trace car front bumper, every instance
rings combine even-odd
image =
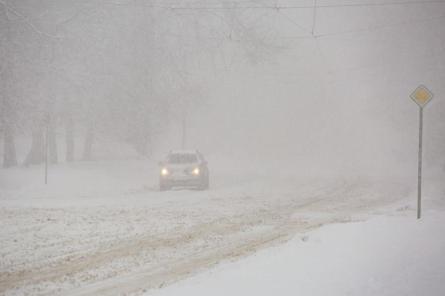
[[[165,187],[194,187],[201,186],[203,182],[201,177],[199,176],[193,176],[188,177],[181,177],[175,178],[161,177],[160,180],[160,184]]]

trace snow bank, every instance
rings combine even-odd
[[[445,212],[427,212],[422,220],[418,221],[412,215],[399,217],[381,217],[365,222],[329,225],[315,231],[297,237],[285,245],[262,251],[241,261],[220,266],[211,271],[163,289],[150,292],[146,295],[166,296],[171,295],[257,295],[410,295],[445,295],[445,235]]]

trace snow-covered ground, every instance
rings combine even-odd
[[[157,291],[153,291],[146,294],[151,296],[190,295],[196,296],[207,295],[312,295],[421,295],[438,296],[445,295],[445,216],[445,212],[428,211],[421,221],[417,221],[411,213],[399,214],[393,217],[384,217],[374,218],[366,222],[328,225],[314,231],[298,235],[286,244],[261,251],[236,263],[225,264],[192,278]]]
[[[43,170],[41,166],[0,170],[0,294],[11,295],[95,295],[140,294],[148,290],[163,287],[221,263],[246,256],[259,250],[285,242],[295,236],[330,223],[361,221],[380,214],[414,215],[414,193],[411,179],[397,178],[308,178],[266,169],[248,169],[211,160],[211,189],[207,191],[179,190],[160,193],[157,186],[158,168],[154,162],[137,160],[81,162],[51,166],[48,185],[43,185]],[[443,206],[443,198],[436,201],[426,199],[426,207]],[[433,194],[444,194],[440,187]]]

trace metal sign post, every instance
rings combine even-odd
[[[417,219],[421,219],[421,199],[422,179],[422,156],[423,136],[423,109],[421,106],[419,109],[419,139],[418,160],[418,190],[417,211]]]
[[[45,184],[49,183],[48,182],[48,160],[49,140],[49,130],[48,125],[47,123],[45,134],[46,134],[45,137]]]
[[[421,204],[422,182],[422,159],[423,137],[423,110],[426,105],[432,100],[433,96],[430,90],[421,84],[411,95],[411,97],[414,101],[419,107],[419,139],[418,162],[418,185],[417,208],[417,219],[421,219]]]
[[[44,120],[45,124],[45,135],[44,152],[45,168],[45,172],[44,181],[46,185],[48,182],[48,168],[49,154],[49,128],[50,120],[49,115],[46,115]]]

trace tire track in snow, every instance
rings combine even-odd
[[[76,254],[60,259],[54,264],[42,268],[26,269],[15,272],[0,272],[0,292],[10,291],[16,287],[23,287],[35,295],[37,291],[41,294],[92,295],[110,295],[136,293],[147,288],[155,288],[178,280],[205,268],[212,266],[223,260],[229,260],[252,253],[259,249],[287,239],[297,232],[303,232],[327,223],[349,221],[349,214],[379,207],[402,198],[396,195],[391,198],[375,197],[371,199],[357,198],[357,189],[345,184],[339,186],[320,188],[302,201],[298,198],[277,201],[271,200],[262,207],[254,207],[255,203],[265,201],[257,198],[236,201],[242,203],[251,203],[254,210],[243,208],[236,215],[217,217],[208,223],[203,222],[185,229],[173,230],[161,235],[148,232],[142,237],[120,240],[113,244],[87,254]],[[102,278],[88,277],[90,272],[105,267],[118,259],[132,258],[139,262],[140,266],[134,266],[109,274]],[[310,221],[295,216],[295,214],[307,214],[312,211],[321,212],[338,212],[336,216],[327,216],[321,219]],[[160,255],[154,262],[145,256],[143,252]],[[77,284],[60,287],[72,278],[80,279]],[[204,241],[204,248],[200,243]]]
[[[0,273],[0,293],[18,286],[33,284],[41,282],[55,281],[63,277],[70,276],[86,270],[90,270],[108,263],[113,260],[124,257],[135,256],[146,250],[156,251],[157,249],[178,247],[189,244],[196,240],[205,239],[209,240],[216,235],[221,236],[229,236],[251,228],[257,225],[264,225],[266,221],[273,224],[273,220],[279,219],[288,206],[283,206],[282,209],[276,209],[268,211],[256,211],[231,217],[225,217],[214,220],[210,223],[200,224],[195,226],[188,230],[159,236],[148,235],[142,238],[134,238],[128,241],[120,242],[117,245],[102,249],[89,254],[76,254],[72,256],[64,258],[55,264],[41,268],[29,270],[22,270],[15,272],[4,272]],[[313,200],[300,206],[314,204]]]

